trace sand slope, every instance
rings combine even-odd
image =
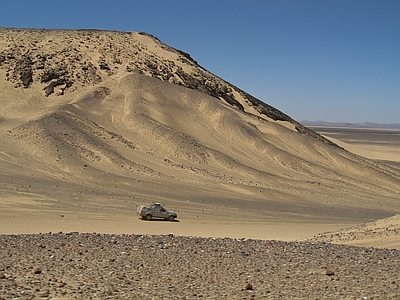
[[[141,233],[175,233],[188,235],[294,239],[387,217],[399,212],[400,169],[352,154],[299,124],[288,116],[265,104],[203,69],[187,54],[167,46],[147,34],[92,31],[33,31],[0,29],[0,36],[0,148],[0,216],[4,221],[0,226],[0,233],[63,231]],[[178,211],[180,222],[141,222],[135,215],[137,205],[154,201],[161,202]]]
[[[345,244],[361,246],[372,246],[380,248],[383,247],[396,249],[400,249],[400,214],[394,216],[368,223],[365,223],[347,228],[342,229],[339,231],[321,233],[305,240],[315,242],[318,241],[322,241],[339,244]]]

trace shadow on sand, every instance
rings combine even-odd
[[[180,222],[180,220],[178,220],[174,219],[173,221],[167,220],[169,219],[161,219],[153,218],[149,220],[141,218],[142,221],[151,222],[170,222],[174,223],[176,222]]]

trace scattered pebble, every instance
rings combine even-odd
[[[67,233],[0,235],[0,299],[29,299],[33,298],[64,299],[207,299],[361,299],[400,299],[398,268],[400,264],[400,250],[378,249],[370,251],[366,248],[325,243],[289,242],[243,239],[186,237],[169,234],[160,236],[142,235]]]

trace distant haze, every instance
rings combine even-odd
[[[396,129],[400,129],[400,123],[389,124],[375,123],[367,122],[361,123],[339,122],[332,122],[320,121],[322,120],[316,121],[303,120],[299,122],[306,126],[328,126],[343,127],[347,127],[368,128],[377,128]]]

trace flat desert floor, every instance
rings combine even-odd
[[[366,128],[357,128],[335,127],[309,127],[313,130],[327,137],[339,145],[356,154],[375,160],[381,161],[396,168],[400,168],[400,129]]]

